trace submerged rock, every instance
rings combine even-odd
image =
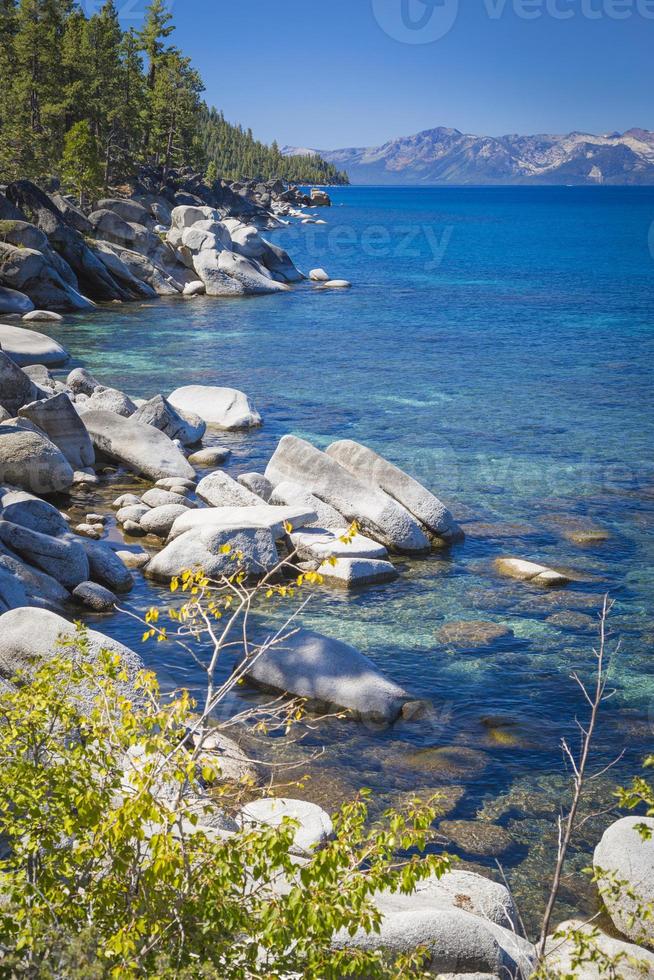
[[[450,778],[465,778],[481,774],[489,766],[490,758],[483,752],[462,746],[451,745],[452,746],[427,747],[408,752],[399,762],[410,768],[441,774]]]
[[[440,822],[438,826],[439,832],[460,849],[469,854],[483,856],[499,856],[504,854],[513,847],[514,843],[510,835],[504,828],[485,821],[446,820]]]
[[[444,624],[437,632],[437,638],[442,643],[459,648],[477,648],[490,646],[499,640],[513,636],[513,630],[500,624],[482,621],[452,621]]]
[[[197,467],[211,467],[220,465],[227,461],[231,453],[230,449],[223,447],[207,447],[193,453],[188,457],[189,463]]]
[[[526,560],[515,558],[499,558],[495,560],[495,568],[501,575],[540,586],[553,587],[559,587],[569,584],[570,578],[548,567]]]

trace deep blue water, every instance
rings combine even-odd
[[[93,372],[134,395],[149,396],[188,383],[226,384],[245,389],[264,415],[265,427],[252,434],[215,439],[234,448],[229,473],[262,468],[281,435],[291,431],[324,447],[337,437],[361,440],[415,475],[448,503],[470,531],[464,545],[421,562],[403,562],[400,581],[349,595],[328,591],[319,595],[303,620],[361,647],[395,678],[435,705],[434,718],[380,733],[352,723],[327,724],[312,739],[328,746],[320,767],[328,795],[366,783],[388,800],[413,788],[434,789],[449,782],[467,787],[456,817],[497,819],[516,842],[504,859],[518,893],[534,902],[551,849],[553,822],[566,781],[559,745],[562,734],[574,739],[574,717],[584,706],[569,673],[591,674],[594,624],[582,618],[563,624],[547,618],[564,610],[596,618],[605,591],[615,599],[611,628],[623,643],[610,668],[616,695],[605,705],[594,757],[599,768],[624,749],[626,755],[595,791],[606,799],[614,784],[635,773],[652,744],[654,702],[652,530],[654,526],[653,434],[654,258],[650,251],[654,188],[357,188],[333,189],[334,208],[314,212],[328,224],[297,226],[273,234],[305,271],[317,266],[354,283],[348,292],[322,292],[305,285],[286,295],[240,300],[159,301],[69,318],[51,331]],[[496,577],[491,564],[497,555],[514,555],[574,568],[583,580],[553,595]],[[486,768],[467,773],[417,772],[404,763],[416,746],[462,745],[485,753]],[[515,634],[486,649],[455,649],[439,640],[438,630],[450,620],[483,620],[507,625]],[[194,677],[192,666],[160,647],[146,654],[176,682]],[[588,548],[569,543],[563,532],[582,524],[608,531],[609,540]],[[135,645],[140,631],[127,621],[110,618],[100,627]],[[136,608],[152,601],[152,589],[141,584],[130,600]],[[594,837],[579,841],[578,865],[583,868]],[[573,888],[570,906],[583,905],[582,888]]]

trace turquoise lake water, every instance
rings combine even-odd
[[[604,707],[593,760],[598,770],[624,751],[618,766],[594,784],[594,797],[605,806],[615,784],[635,773],[654,743],[653,571],[654,487],[653,438],[654,256],[651,252],[654,188],[355,188],[333,189],[334,208],[315,211],[328,224],[297,226],[273,234],[305,271],[318,266],[355,284],[346,292],[321,292],[306,284],[286,295],[238,300],[157,301],[71,318],[49,331],[105,382],[145,398],[187,383],[225,384],[246,390],[265,418],[261,431],[212,439],[234,450],[228,473],[263,468],[281,435],[291,431],[323,447],[339,437],[362,441],[410,472],[448,503],[468,532],[465,544],[423,561],[399,561],[403,575],[394,583],[349,594],[324,589],[302,617],[304,622],[357,645],[398,681],[434,705],[433,717],[380,732],[352,722],[326,723],[306,744],[327,746],[321,761],[310,766],[320,802],[337,801],[361,785],[371,786],[386,804],[413,790],[443,790],[456,804],[449,818],[501,826],[509,835],[504,844],[458,851],[474,864],[492,869],[497,852],[529,915],[540,903],[543,876],[552,855],[556,814],[567,781],[559,739],[576,741],[575,716],[584,706],[570,673],[592,674],[596,616],[606,592],[616,601],[610,623],[622,646],[610,666],[615,695]],[[546,593],[496,576],[492,561],[505,554],[572,568],[578,581],[565,590]],[[461,619],[506,625],[513,633],[486,647],[445,642],[439,629]],[[144,653],[171,683],[195,683],[194,665],[160,646]],[[571,866],[581,869],[610,815],[589,822],[577,842]],[[563,912],[592,907],[592,890],[575,880],[564,894]],[[140,629],[116,617],[102,620],[99,627],[138,647]],[[591,546],[574,545],[565,534],[580,528],[602,529],[609,539]],[[157,591],[141,582],[128,602],[143,609]],[[445,766],[440,755],[412,756],[419,748],[455,747]]]

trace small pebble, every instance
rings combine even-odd
[[[145,567],[150,562],[150,555],[145,552],[135,552],[122,550],[116,552],[116,554],[128,568],[141,569]]]
[[[86,515],[86,522],[90,524],[97,524],[104,525],[108,519],[105,516],[93,513],[91,513]]]
[[[77,534],[96,540],[101,539],[104,529],[102,525],[83,523],[76,526],[74,529]]]
[[[173,489],[177,490],[178,487],[183,487],[189,490],[194,490],[195,484],[192,480],[176,477],[164,478],[159,480],[155,483],[155,487],[165,489]]]
[[[146,533],[143,528],[133,520],[127,520],[123,526],[123,530],[125,534],[135,537],[143,537]]]
[[[227,461],[231,454],[231,450],[225,447],[206,447],[192,454],[188,457],[188,461],[193,465],[204,467],[209,467],[219,465]]]
[[[119,510],[127,506],[136,505],[141,505],[141,498],[132,493],[127,493],[118,497],[111,505],[114,509]]]

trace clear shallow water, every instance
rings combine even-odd
[[[296,227],[273,234],[305,271],[317,266],[353,281],[354,289],[333,294],[302,286],[289,295],[234,301],[161,301],[71,318],[49,331],[104,381],[143,397],[187,383],[231,384],[248,392],[265,417],[262,431],[216,439],[233,447],[230,474],[263,468],[281,435],[291,431],[322,446],[345,436],[368,444],[416,476],[449,503],[468,531],[466,544],[422,562],[403,562],[399,581],[350,595],[324,590],[303,617],[306,623],[358,645],[400,682],[435,705],[432,719],[380,732],[352,723],[325,724],[309,741],[328,746],[308,793],[334,803],[361,784],[373,787],[385,803],[413,789],[445,791],[456,802],[453,817],[498,822],[511,836],[502,860],[528,913],[537,908],[544,871],[551,860],[556,807],[565,785],[559,738],[574,738],[574,714],[583,707],[569,672],[592,670],[593,622],[606,591],[616,600],[611,624],[623,644],[610,669],[617,694],[605,707],[595,754],[598,769],[623,750],[626,754],[596,792],[605,806],[612,787],[635,772],[652,745],[654,707],[652,530],[654,525],[652,376],[654,260],[648,248],[654,190],[599,188],[428,189],[334,188],[334,208],[316,212],[328,224]],[[514,555],[574,568],[581,580],[566,590],[546,594],[497,577],[491,564],[498,555]],[[455,620],[482,620],[508,626],[515,634],[484,648],[443,643],[440,627]],[[144,654],[174,683],[196,679],[192,665],[160,646]],[[579,526],[600,527],[610,540],[589,548],[570,543],[563,532]],[[458,754],[455,762],[411,757],[416,748],[455,745],[484,755]],[[587,824],[573,863],[581,869],[609,815]],[[138,647],[139,630],[128,621],[105,617],[99,627]],[[592,905],[591,892],[575,881],[563,912]],[[136,609],[151,603],[154,590],[142,582],[129,601]],[[560,611],[578,614],[567,622],[547,620]],[[469,858],[490,868],[495,859],[488,854]]]

